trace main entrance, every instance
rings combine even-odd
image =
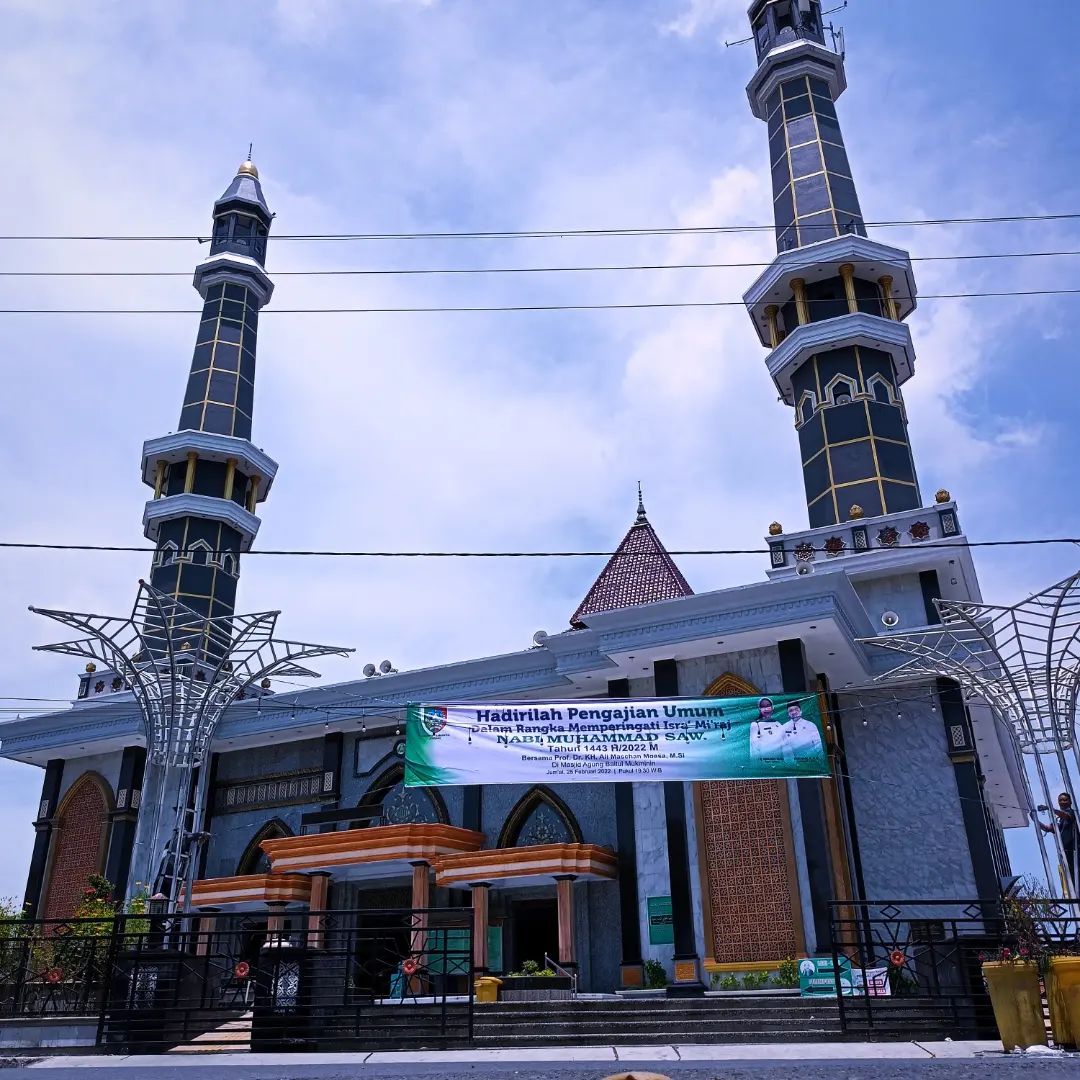
[[[559,947],[557,899],[553,897],[511,901],[512,951],[511,963],[519,971],[528,960],[535,961],[542,969],[545,965],[545,954],[553,960],[558,958]]]

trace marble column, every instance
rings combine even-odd
[[[557,891],[558,959],[559,965],[572,971],[577,968],[574,930],[574,898],[573,883],[576,879],[576,875],[560,875],[555,878]]]
[[[308,946],[315,949],[322,948],[324,944],[325,918],[324,913],[327,909],[330,880],[331,875],[324,871],[310,873],[311,887],[309,903],[308,930]]]
[[[426,966],[425,952],[427,941],[426,929],[429,916],[423,911],[430,907],[430,864],[423,860],[412,862],[412,883],[411,906],[413,910],[412,923],[413,928],[410,940],[410,955],[422,968]]]
[[[473,913],[473,953],[475,973],[478,976],[486,974],[488,966],[488,920],[490,883],[486,882],[470,883]]]
[[[196,939],[196,956],[208,956],[211,951],[211,943],[217,920],[216,915],[218,908],[203,908],[198,923]]]

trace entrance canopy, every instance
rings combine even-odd
[[[268,856],[273,874],[322,871],[331,872],[336,880],[367,880],[409,875],[412,864],[419,862],[436,863],[440,857],[460,855],[477,851],[485,840],[482,833],[441,824],[405,824],[371,827],[334,832],[310,834],[263,841],[261,846]]]
[[[216,908],[229,907],[234,909],[251,908],[262,908],[271,903],[308,904],[311,896],[311,878],[303,874],[284,873],[280,874],[258,874],[207,879],[195,882],[192,889],[192,906],[196,908],[212,907]]]
[[[436,861],[435,884],[444,887],[460,887],[484,881],[494,887],[518,886],[550,883],[553,877],[571,876],[579,880],[611,880],[617,877],[617,857],[611,850],[597,845],[570,843],[492,849],[442,857]]]

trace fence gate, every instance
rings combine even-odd
[[[444,1047],[467,1045],[472,1038],[472,909],[377,910],[140,918],[120,917],[107,951],[97,1042],[104,1049],[146,1052],[223,1049],[272,1051]]]
[[[927,901],[834,902],[831,906],[833,957],[838,1003],[843,1031],[865,1037],[997,1038],[991,1003],[981,975],[981,954],[997,949],[1004,941],[1005,927],[999,901]]]

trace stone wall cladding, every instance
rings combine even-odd
[[[867,897],[875,900],[908,899],[974,898],[977,891],[953,766],[948,757],[944,725],[939,712],[932,712],[929,688],[905,687],[902,692],[883,694],[839,695],[851,789],[855,807],[860,850]]]
[[[42,914],[45,919],[70,918],[83,895],[89,876],[102,873],[109,805],[97,775],[83,773],[69,790],[54,826],[51,869]]]

